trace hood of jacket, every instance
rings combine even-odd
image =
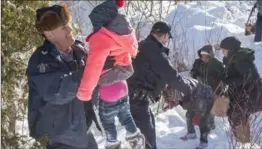
[[[105,48],[109,49],[110,53],[111,56],[118,55],[124,52],[128,52],[129,53],[133,56],[136,56],[137,52],[138,45],[135,34],[135,30],[132,30],[130,34],[124,35],[118,35],[118,34],[107,29],[103,27],[98,31],[96,32],[90,37],[88,37],[87,42],[93,42],[89,44],[103,44],[104,46],[100,48]]]
[[[116,33],[119,35],[127,35],[131,33],[133,29],[130,22],[129,18],[125,15],[121,14],[117,14],[117,15],[110,23],[105,26],[106,29],[107,27],[107,29]]]
[[[110,22],[117,16],[118,12],[118,7],[115,0],[106,0],[106,1],[100,4],[93,9],[89,15],[89,17],[93,26],[93,30],[96,31],[98,31],[101,27],[106,25]]]
[[[205,52],[207,54],[212,57],[214,57],[214,52],[215,54],[214,49],[212,45],[206,45],[204,46],[200,49],[198,51],[198,56],[201,57],[201,52]]]

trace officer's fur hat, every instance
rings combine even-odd
[[[65,5],[59,6],[61,5],[54,5],[50,7],[44,7],[36,10],[36,19],[35,26],[39,32],[48,31],[55,29],[60,26],[63,26],[68,24],[71,20],[72,19],[71,14],[69,8]]]

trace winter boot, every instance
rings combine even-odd
[[[143,134],[138,130],[137,132],[131,135],[126,137],[126,140],[129,144],[132,149],[145,149],[145,138]]]
[[[121,141],[117,141],[115,142],[106,142],[105,149],[121,149]]]
[[[188,133],[184,136],[179,138],[182,140],[187,141],[189,139],[196,139],[197,137],[195,133]]]
[[[208,143],[201,142],[196,148],[197,149],[207,149],[208,145]]]

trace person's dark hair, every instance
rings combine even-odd
[[[231,51],[238,51],[240,49],[241,45],[241,41],[237,38],[234,36],[230,36],[228,37],[227,37],[221,41],[220,45],[220,49],[221,48]]]

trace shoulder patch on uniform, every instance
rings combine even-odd
[[[38,68],[40,73],[45,73],[46,71],[47,64],[40,63],[37,67]]]
[[[48,51],[41,51],[41,54],[44,55],[48,54]]]

